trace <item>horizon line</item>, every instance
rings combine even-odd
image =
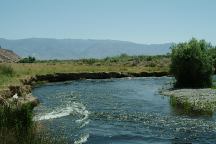
[[[137,44],[149,45],[153,45],[168,44],[173,44],[177,42],[170,42],[154,43],[145,43],[137,42],[126,40],[110,39],[109,38],[105,39],[88,38],[59,38],[43,37],[36,37],[20,38],[6,38],[0,37],[0,39],[11,40],[20,40],[35,39],[46,39],[61,40],[90,40],[105,41],[112,41],[127,42]]]

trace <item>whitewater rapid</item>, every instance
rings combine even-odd
[[[54,110],[50,112],[46,113],[39,114],[34,116],[33,120],[36,121],[48,120],[53,119],[64,117],[70,115],[79,115],[80,119],[79,119],[75,121],[79,123],[83,122],[88,119],[90,113],[83,104],[76,102],[74,102],[68,106],[64,107],[58,107]]]

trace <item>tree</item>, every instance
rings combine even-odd
[[[34,63],[36,61],[35,57],[33,57],[29,56],[29,57],[21,59],[19,62],[20,63]]]
[[[180,43],[171,47],[172,51],[171,56],[171,63],[170,70],[171,72],[174,76],[176,80],[175,87],[180,88],[178,87],[193,88],[199,88],[210,87],[212,84],[212,75],[214,70],[213,68],[213,64],[212,57],[208,54],[208,49],[212,48],[211,44],[206,42],[205,40],[197,40],[194,38],[189,41],[190,42]]]
[[[215,70],[216,70],[216,47],[215,48],[212,48],[208,50],[209,54],[212,57],[213,60],[213,65],[214,65]],[[216,72],[216,71],[215,72]]]

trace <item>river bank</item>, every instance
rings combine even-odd
[[[35,107],[39,102],[36,98],[31,95],[31,91],[34,85],[38,83],[45,82],[57,82],[74,80],[85,79],[107,79],[114,78],[133,77],[148,77],[153,76],[157,77],[166,76],[170,74],[166,72],[145,72],[135,73],[115,72],[99,72],[95,73],[91,72],[93,73],[59,73],[42,75],[38,75],[30,77],[25,78],[20,80],[20,85],[11,85],[4,89],[1,89],[0,92],[1,103],[13,103],[14,98],[12,98],[16,93],[18,96],[18,100],[17,98],[16,103],[18,103],[21,105],[25,104],[29,104]]]
[[[34,109],[35,116],[34,120],[40,123],[50,131],[53,137],[65,137],[66,143],[78,143],[83,140],[87,143],[93,143],[97,144],[104,143],[170,143],[215,143],[216,122],[215,124],[216,117],[214,116],[199,115],[193,116],[179,114],[173,106],[169,104],[170,97],[164,96],[159,93],[160,89],[172,82],[172,77],[168,77],[151,77],[107,79],[85,79],[66,82],[61,82],[39,85],[33,89],[33,95],[37,96],[42,103]]]
[[[37,98],[31,95],[32,88],[38,83],[57,82],[69,81],[73,80],[88,79],[108,79],[113,78],[136,77],[153,77],[170,76],[169,72],[141,72],[137,73],[129,72],[86,72],[82,73],[59,73],[40,75],[33,76],[24,78],[25,79],[20,79],[20,85],[12,85],[8,86],[8,88],[0,90],[0,97],[1,103],[14,103],[13,95],[18,94],[18,99],[16,100],[16,104],[24,105],[25,104],[29,104],[33,107],[38,106],[39,102]],[[171,103],[177,107],[181,107],[187,110],[187,111],[203,113],[211,113],[215,110],[216,100],[216,90],[212,89],[181,89],[177,90],[165,90],[161,92],[164,95],[171,97]]]
[[[190,114],[207,114],[212,115],[213,113],[216,109],[216,90],[208,88],[209,89],[183,89],[171,90],[167,90],[160,93],[167,96],[170,96],[170,100],[171,104],[175,107],[181,107],[184,111],[185,113]]]
[[[99,72],[95,73],[59,73],[40,75],[26,77],[19,80],[19,84],[14,85],[10,85],[0,90],[0,101],[1,105],[0,112],[0,123],[1,127],[0,132],[0,138],[5,142],[11,143],[10,139],[12,139],[16,144],[24,136],[19,136],[21,131],[24,129],[30,129],[30,135],[37,133],[34,129],[35,125],[33,121],[33,108],[37,106],[39,102],[38,98],[32,95],[32,90],[34,86],[40,83],[53,82],[67,81],[71,80],[88,79],[108,79],[113,78],[134,77],[153,76],[157,76],[157,77],[169,74],[165,72],[155,72],[151,73],[147,72],[136,73],[108,72]],[[27,140],[35,142],[38,141],[31,138],[24,134]],[[6,133],[10,133],[10,138],[6,135]],[[44,139],[44,136],[40,136],[42,137],[38,139]],[[48,137],[49,141],[53,139]],[[17,98],[13,97],[17,95]]]
[[[59,82],[75,80],[92,79],[108,79],[115,78],[134,77],[156,77],[169,76],[169,72],[134,72],[86,72],[82,73],[58,73],[50,74],[38,75],[27,77],[19,80],[21,85],[12,85],[7,88],[9,89],[1,90],[1,96],[3,96],[9,101],[14,102],[14,99],[12,98],[14,94],[18,94],[18,99],[16,103],[25,104],[30,104],[32,108],[33,107],[37,106],[39,104],[39,100],[31,94],[32,90],[34,86],[40,83],[55,82]],[[172,100],[172,95],[171,98]],[[178,106],[180,105],[175,105]]]
[[[57,62],[53,61],[28,64],[17,63],[1,64],[2,72],[0,72],[1,79],[0,80],[0,104],[10,104],[14,105],[15,111],[17,107],[17,112],[11,114],[10,120],[13,120],[16,115],[18,119],[17,121],[23,120],[23,118],[28,117],[28,120],[33,120],[29,116],[33,115],[31,110],[39,104],[39,100],[31,94],[32,90],[34,86],[41,83],[54,82],[59,82],[75,80],[90,79],[109,79],[113,78],[134,77],[156,77],[169,76],[169,61],[166,57],[161,60],[161,58],[157,58],[147,57],[144,61],[136,62],[140,60],[136,59],[131,61],[130,59],[126,60],[120,60],[112,59],[104,60],[104,62],[96,61],[92,60],[75,62],[71,61],[61,61]],[[21,111],[19,111],[21,105],[25,106],[25,105],[29,106]],[[17,94],[18,98],[16,100],[12,97]],[[8,115],[3,115],[4,117]]]

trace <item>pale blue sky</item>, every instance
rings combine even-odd
[[[155,43],[176,42],[188,40],[192,37],[203,38],[215,44],[216,44],[216,0],[0,0],[0,38],[16,39],[33,37],[54,38],[97,39],[110,39],[131,41],[141,43]]]

